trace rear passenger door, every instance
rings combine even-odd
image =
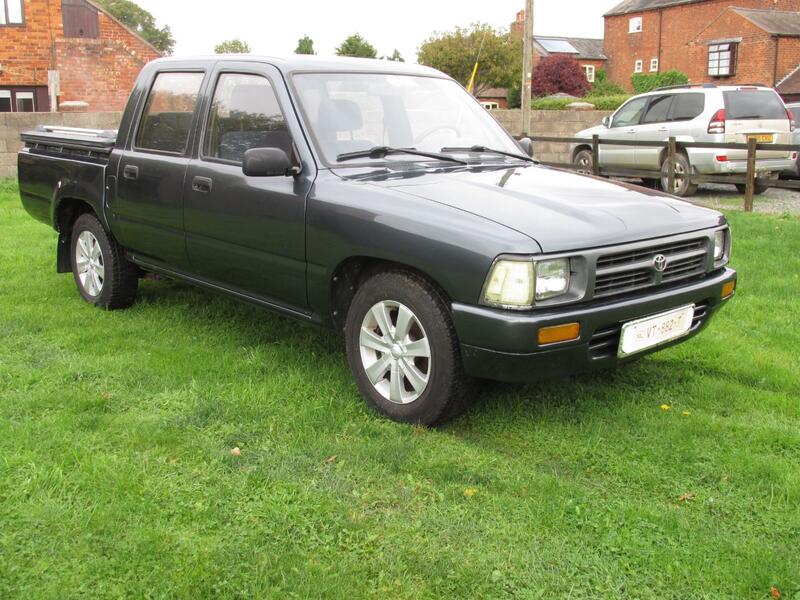
[[[155,73],[143,106],[139,108],[139,118],[135,120],[128,144],[122,153],[116,172],[116,193],[109,196],[109,204],[115,236],[122,245],[142,260],[178,269],[184,268],[187,263],[183,226],[183,201],[184,181],[189,160],[198,113],[199,100],[205,75],[203,71],[182,71],[168,70]]]
[[[636,140],[640,142],[665,142],[669,137],[668,117],[675,95],[669,95],[651,96],[640,125],[637,127]],[[642,169],[660,169],[660,158],[664,147],[646,147],[638,146],[636,150],[636,167]]]
[[[203,279],[283,307],[303,311],[307,308],[305,269],[305,204],[315,171],[293,112],[283,79],[275,67],[264,64],[227,62],[213,73],[209,91],[211,101],[204,115],[198,151],[188,168],[185,197],[185,226],[187,249],[192,271]],[[297,176],[260,177],[246,176],[242,170],[243,155],[248,149],[274,147],[284,150],[302,169]]]

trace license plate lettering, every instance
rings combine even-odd
[[[627,356],[665,343],[687,334],[690,330],[694,313],[694,306],[690,305],[660,314],[623,324],[621,333],[619,351],[619,356]]]

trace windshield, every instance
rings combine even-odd
[[[303,111],[317,145],[327,163],[336,163],[338,155],[366,150],[379,146],[406,148],[435,153],[446,147],[469,147],[478,145],[519,154],[520,150],[496,121],[459,85],[451,80],[430,77],[373,73],[317,73],[295,75],[293,79]],[[380,159],[363,160],[400,161],[428,160],[413,155],[393,154]]]

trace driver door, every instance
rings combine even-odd
[[[282,149],[291,157],[299,157],[293,141],[300,138],[296,123],[287,119],[289,99],[277,69],[268,65],[226,63],[224,67],[213,73],[210,105],[206,109],[198,152],[188,167],[185,198],[185,230],[188,257],[193,271],[205,280],[290,309],[303,310],[307,308],[305,246],[305,203],[313,178],[313,167],[306,163],[298,176],[248,177],[242,171],[243,153],[252,148],[275,147]]]
[[[610,126],[600,137],[605,139],[635,142],[640,122],[648,101],[648,97],[637,97],[627,102],[613,115]],[[636,168],[636,148],[632,145],[608,145],[600,144],[600,163],[602,167]]]

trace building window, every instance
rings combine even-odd
[[[659,68],[659,60],[656,58],[652,58],[650,64],[650,72],[658,72]]]
[[[27,92],[16,92],[16,112],[34,112],[35,110],[34,94],[31,90]]]
[[[723,43],[721,44],[713,44],[709,46],[708,59],[708,72],[709,76],[727,77],[735,74],[737,43]]]
[[[20,25],[24,23],[23,4],[23,0],[0,0],[0,25]]]
[[[0,113],[7,112],[35,112],[42,100],[40,93],[41,88],[8,88],[0,90]]]
[[[635,33],[642,32],[643,28],[643,22],[642,17],[634,17],[629,20],[629,33]]]
[[[7,112],[12,112],[12,105],[11,92],[8,90],[0,90],[0,113]]]
[[[642,73],[643,71],[643,61],[641,60],[636,60],[635,62],[634,73]]]
[[[480,103],[485,109],[490,110],[494,110],[499,109],[499,103],[497,102],[485,101]]]
[[[592,65],[582,65],[585,74],[586,80],[592,84],[595,80],[595,67]]]
[[[97,8],[90,4],[85,0],[62,0],[62,15],[64,36],[70,38],[99,38],[99,20]]]

